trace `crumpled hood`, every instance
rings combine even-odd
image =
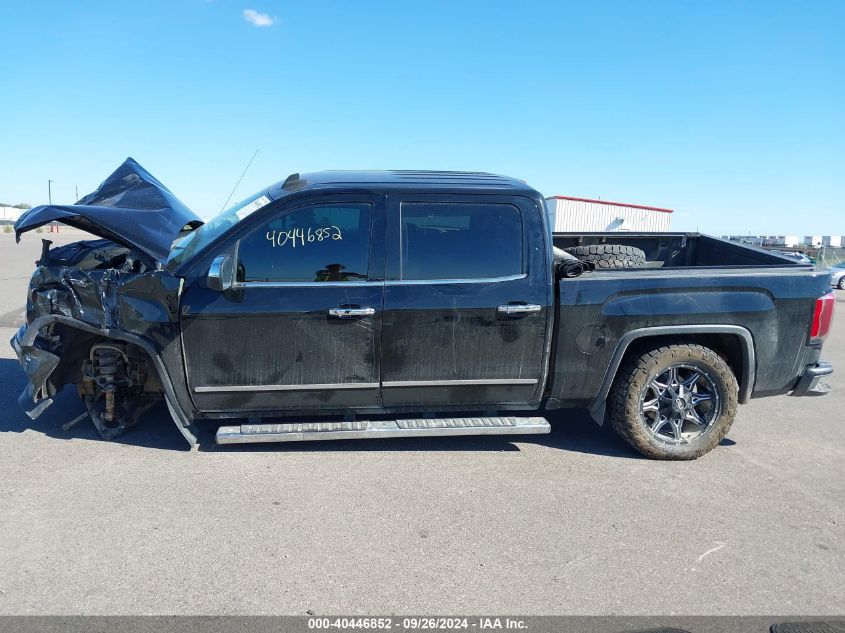
[[[166,261],[173,242],[182,231],[196,228],[204,223],[161,183],[130,157],[93,191],[73,205],[45,205],[36,207],[22,214],[14,226],[17,240],[20,241],[21,234],[53,221],[59,221],[111,240],[142,252],[160,262]]]

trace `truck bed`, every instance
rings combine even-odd
[[[810,264],[802,264],[790,258],[758,248],[729,241],[697,233],[638,233],[614,232],[610,233],[553,233],[553,245],[563,249],[571,247],[601,244],[614,244],[638,247],[645,252],[649,267],[671,268],[734,267],[770,267],[797,266],[809,268]]]
[[[694,233],[555,233],[552,240],[558,248],[598,244],[618,244],[638,247],[647,254],[647,268],[600,268],[577,277],[560,279],[557,284],[558,329],[550,390],[552,406],[589,406],[597,418],[603,413],[594,409],[604,396],[625,349],[640,334],[661,338],[668,344],[681,337],[715,349],[727,357],[738,379],[741,403],[750,398],[785,393],[794,388],[803,368],[819,361],[820,346],[809,344],[808,335],[816,299],[829,292],[829,273],[764,250]]]

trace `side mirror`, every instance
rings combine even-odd
[[[222,292],[231,289],[234,283],[234,266],[232,257],[229,255],[220,255],[215,258],[210,267],[207,278],[207,283],[209,288]]]

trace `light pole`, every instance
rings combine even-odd
[[[53,181],[52,179],[48,179],[48,202],[51,206],[52,204],[51,185]],[[54,226],[57,233],[58,231],[58,225],[53,221],[50,225],[50,233],[54,232]]]

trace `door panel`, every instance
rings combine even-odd
[[[546,368],[551,301],[544,250],[545,236],[523,220],[526,213],[537,213],[529,201],[496,196],[455,197],[447,204],[420,195],[391,198],[388,205],[388,262],[382,340],[382,396],[385,406],[477,406],[487,408],[526,405],[538,401]],[[424,278],[428,277],[455,277],[451,279]],[[402,220],[403,209],[410,210]]]
[[[379,405],[379,347],[382,295],[382,284],[364,286],[356,284],[351,287],[249,287],[224,293],[198,288],[189,289],[183,300],[183,343],[186,349],[187,373],[194,400],[200,410],[215,411],[243,408],[252,410],[351,407],[370,407]],[[329,309],[347,306],[375,308],[375,315],[349,318],[330,317]],[[208,292],[217,296],[203,297]],[[211,300],[204,306],[203,298]]]
[[[411,406],[421,404],[454,405],[486,405],[527,403],[537,391],[544,366],[544,348],[547,310],[518,317],[507,316],[498,311],[498,306],[528,295],[525,279],[508,281],[459,284],[388,285],[385,290],[385,306],[382,347],[383,400],[386,406]]]
[[[383,300],[383,239],[370,240],[370,232],[383,231],[383,202],[351,195],[342,199],[327,197],[318,202],[274,210],[245,235],[235,235],[227,248],[235,254],[238,272],[235,287],[222,293],[208,288],[203,276],[188,282],[181,301],[182,336],[189,387],[197,409],[210,412],[368,409],[380,406],[380,346]]]

